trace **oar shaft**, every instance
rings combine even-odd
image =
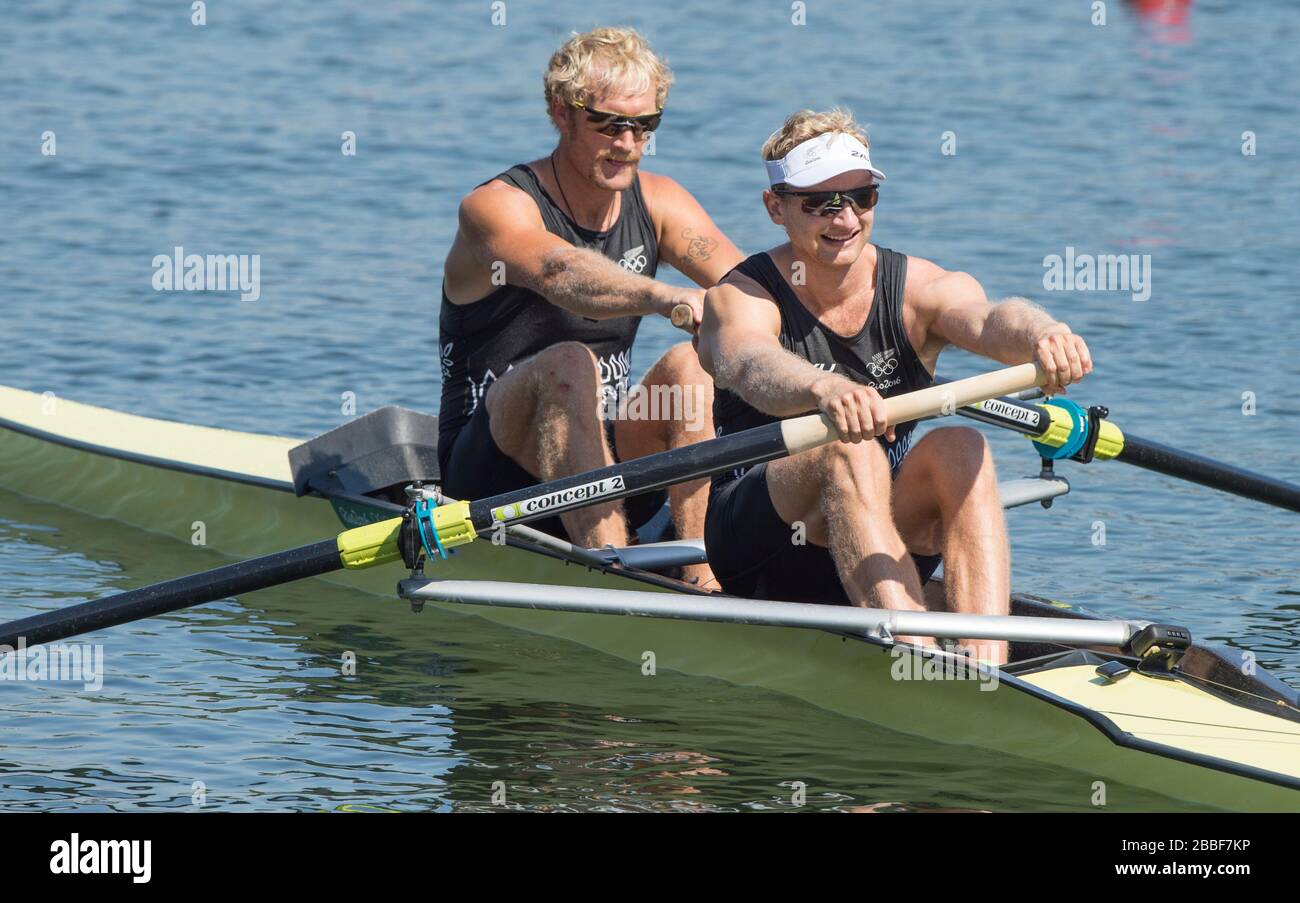
[[[1127,464],[1284,509],[1300,512],[1300,486],[1285,481],[1179,449],[1121,431],[1112,423],[1105,423],[1104,428],[1113,431],[1106,453]],[[1048,405],[1026,403],[1012,398],[1000,397],[957,411],[960,415],[990,425],[1014,431],[1040,441],[1053,424]]]
[[[468,503],[470,522],[478,533],[488,532],[498,523],[509,525],[527,522],[593,504],[612,501],[710,475],[721,470],[750,466],[775,459],[788,454],[780,422],[624,462],[574,476]]]
[[[210,571],[39,614],[0,626],[0,646],[16,648],[21,638],[28,646],[50,642],[311,576],[327,573],[343,568],[337,540],[330,539],[307,546],[221,567]]]
[[[1123,448],[1116,459],[1147,470],[1195,483],[1274,506],[1300,512],[1300,486],[1195,454],[1172,448],[1163,444],[1125,433]]]

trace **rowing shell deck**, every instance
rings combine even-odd
[[[1014,645],[1011,665],[997,671],[997,690],[982,690],[978,681],[895,680],[893,644],[875,638],[814,630],[481,607],[475,613],[503,624],[566,639],[632,661],[654,648],[661,668],[768,688],[839,713],[940,741],[977,746],[1067,767],[1080,773],[1081,799],[1097,779],[1150,788],[1168,796],[1230,809],[1300,811],[1300,694],[1266,674],[1244,676],[1239,653],[1196,646],[1187,653],[1177,680],[1136,672],[1111,683],[1096,675],[1097,662],[1120,658],[1112,650],[1070,651],[1060,647]],[[229,556],[246,557],[318,541],[348,526],[392,516],[396,506],[376,498],[295,496],[288,454],[301,441],[150,419],[0,386],[0,488],[187,541],[197,520],[204,522],[209,546]],[[667,577],[614,564],[593,569],[541,548],[478,543],[430,569],[430,576],[451,580],[485,579],[615,590],[693,593],[698,591]],[[323,577],[390,598],[405,569],[396,566]],[[1083,617],[1067,606],[1016,594],[1013,613],[1057,617]],[[436,621],[413,621],[412,633],[437,630]]]

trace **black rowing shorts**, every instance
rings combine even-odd
[[[773,600],[849,604],[849,598],[839,578],[829,550],[811,543],[796,545],[792,543],[791,529],[776,512],[768,491],[765,463],[751,468],[740,478],[717,485],[711,491],[705,525],[705,542],[711,567],[726,593],[743,597]],[[913,556],[923,586],[929,580],[942,561],[942,555]]]

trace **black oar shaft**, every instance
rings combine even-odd
[[[21,637],[28,646],[50,642],[307,577],[330,572],[342,568],[337,541],[332,539],[255,559],[228,565],[206,572],[39,614],[0,626],[0,646],[16,648]]]
[[[584,506],[597,496],[602,503],[664,488],[674,484],[704,477],[717,472],[719,460],[725,460],[729,467],[746,467],[773,460],[787,454],[780,421],[715,439],[624,462],[575,476],[546,483],[544,493],[537,487],[531,487],[472,502],[470,506],[471,521],[476,531],[487,532],[499,520],[522,523]],[[493,511],[519,505],[518,515],[507,518],[495,517]]]
[[[1300,486],[1275,478],[1123,432],[1123,446],[1115,459],[1131,465],[1288,510],[1300,511]],[[1032,436],[1038,435],[1048,427],[1050,420],[1043,406],[1003,397],[973,407],[961,408],[956,413],[983,423]]]
[[[1300,512],[1300,486],[1188,452],[1172,448],[1125,432],[1123,449],[1116,459],[1141,468],[1185,480],[1278,507]]]

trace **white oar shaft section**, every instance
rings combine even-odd
[[[556,611],[818,629],[871,636],[910,635],[957,639],[1000,639],[1018,642],[1041,642],[1065,645],[1121,647],[1149,622],[981,615],[940,612],[867,609],[846,606],[755,600],[733,597],[598,589],[560,585],[541,585],[498,581],[409,579],[399,582],[398,595],[411,600]]]
[[[884,400],[889,424],[898,424],[930,417],[954,414],[964,406],[1042,385],[1046,379],[1034,363],[1028,363],[945,383]],[[796,454],[825,444],[837,437],[834,428],[822,415],[807,415],[782,422],[782,435],[790,454]]]

